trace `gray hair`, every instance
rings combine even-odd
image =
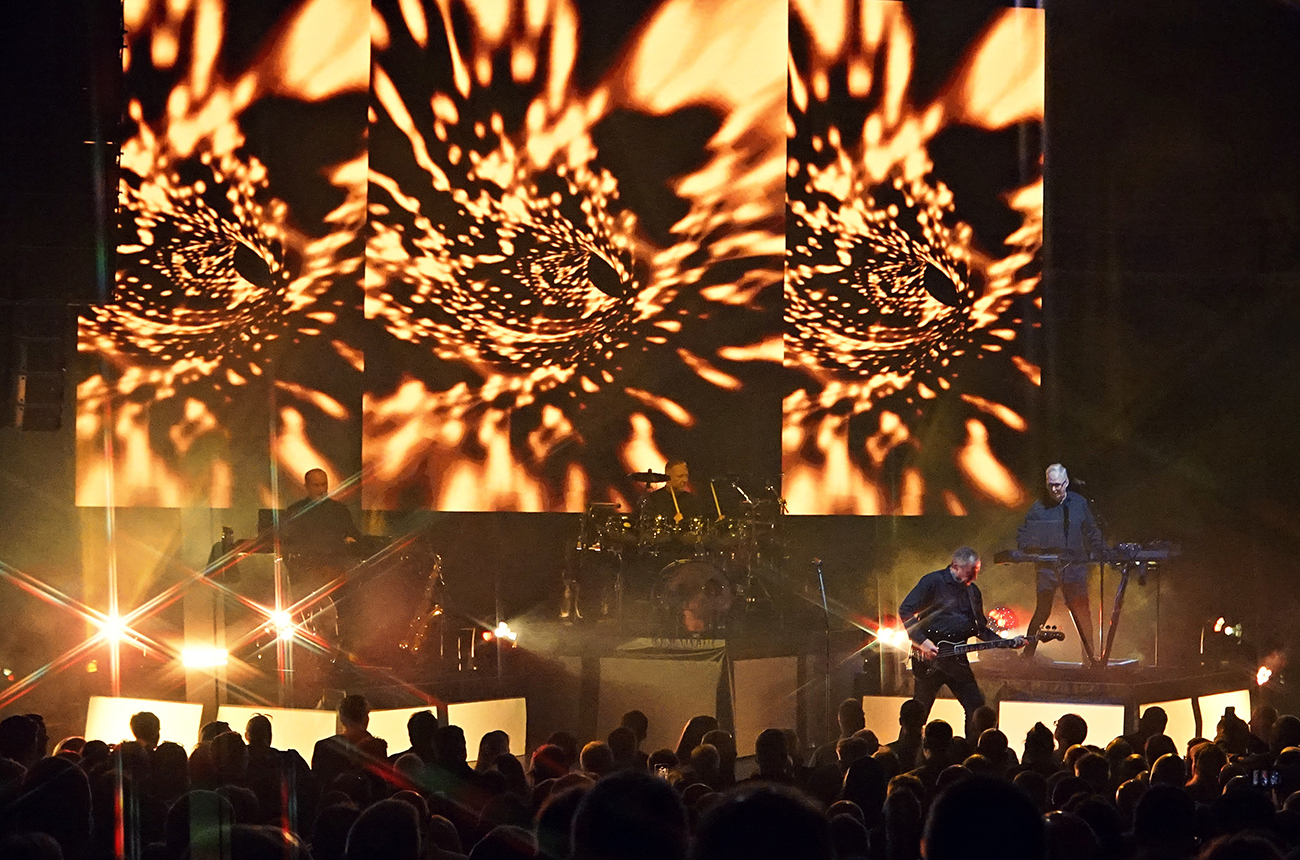
[[[960,565],[969,565],[974,563],[979,560],[979,555],[976,550],[968,546],[964,546],[954,551],[952,558],[952,562]]]
[[[1058,480],[1068,483],[1069,477],[1066,469],[1061,463],[1055,463],[1047,467],[1046,472],[1046,476],[1049,481],[1053,481],[1053,476],[1056,475]]]

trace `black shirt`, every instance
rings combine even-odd
[[[900,615],[913,642],[920,644],[928,638],[936,644],[941,641],[960,643],[974,635],[987,642],[1000,638],[988,625],[983,608],[981,592],[976,584],[964,585],[956,581],[950,567],[929,573],[921,578],[901,604]]]
[[[315,502],[307,498],[291,505],[285,512],[284,543],[289,551],[303,555],[328,556],[344,553],[346,545],[346,537],[357,538],[359,533],[346,506],[333,499],[323,498]]]
[[[1061,503],[1036,501],[1027,513],[1025,520],[1018,530],[1018,546],[1023,549],[1065,549],[1096,552],[1104,548],[1103,536],[1086,499],[1078,493],[1068,492]]]
[[[676,491],[676,508],[674,504],[674,499],[668,488],[664,487],[648,495],[645,499],[642,510],[642,515],[647,517],[662,516],[673,518],[679,509],[684,520],[702,516],[701,507],[697,499],[692,493],[685,491]]]

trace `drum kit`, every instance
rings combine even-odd
[[[743,617],[771,606],[772,598],[764,579],[775,572],[784,556],[781,522],[785,506],[772,485],[750,495],[731,477],[709,481],[715,515],[707,516],[622,511],[614,503],[592,503],[581,517],[575,546],[574,567],[587,572],[585,589],[596,588],[602,595],[599,610],[601,617],[625,620],[645,614],[626,610],[625,600],[648,602],[656,619],[656,634],[714,638]],[[667,481],[667,475],[655,472],[638,472],[627,476],[636,482],[653,483]],[[568,606],[561,617],[579,616],[578,606]],[[566,577],[566,591],[580,578],[571,571]],[[726,489],[727,506],[718,503],[718,488]]]

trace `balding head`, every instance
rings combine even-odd
[[[308,497],[313,500],[319,500],[328,494],[328,477],[324,470],[315,467],[304,474],[304,482]]]

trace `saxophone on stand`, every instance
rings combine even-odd
[[[442,575],[442,560],[439,554],[434,554],[432,566],[420,605],[421,609],[411,620],[402,639],[398,644],[399,649],[413,655],[421,655],[427,639],[436,619],[440,623],[445,611],[435,597],[437,589],[446,585]],[[439,657],[443,646],[442,637],[438,636]]]

